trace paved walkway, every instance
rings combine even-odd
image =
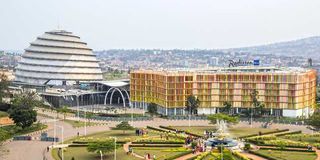
[[[51,145],[52,145],[52,142],[44,142],[36,140],[32,140],[34,141],[13,141],[2,146],[5,150],[9,150],[9,153],[0,158],[2,160],[42,160],[45,156],[48,160],[52,160],[50,153],[51,152],[46,152],[46,148]],[[56,124],[63,127],[64,129],[64,139],[66,140],[73,137],[77,136],[78,131],[80,135],[84,135],[84,128],[74,128],[69,124],[62,121],[57,121]],[[106,125],[100,126],[93,126],[87,127],[87,134],[95,133],[96,132],[105,131],[110,129],[109,127],[115,125],[116,124],[111,122],[107,127]],[[45,124],[47,124],[49,129],[48,133],[49,137],[54,135],[53,126],[53,122],[49,122]],[[57,128],[57,133],[56,131],[57,136],[61,141],[61,130]],[[38,137],[41,135],[39,134],[35,134],[37,135],[33,135],[33,137]],[[38,118],[41,119],[46,119],[44,118]]]
[[[317,155],[317,159],[315,160],[320,160],[320,150],[315,147],[314,146],[314,150],[315,150]]]
[[[129,150],[129,145],[131,145],[131,142],[127,142],[129,143],[125,143],[123,146],[123,150],[124,149],[127,154]],[[146,159],[144,157],[135,153],[134,154],[134,149],[133,152],[131,155],[138,158],[142,159]]]

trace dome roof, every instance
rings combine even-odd
[[[92,49],[88,48],[86,43],[82,42],[79,37],[74,35],[70,32],[62,30],[55,30],[53,31],[45,32],[44,34],[38,37],[35,41],[31,42],[29,47],[25,51],[23,55],[21,60],[16,68],[15,76],[17,81],[29,83],[43,84],[48,82],[52,80],[67,81],[91,81],[102,80],[102,73],[95,55],[93,54]]]

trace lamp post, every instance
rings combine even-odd
[[[110,137],[114,139],[114,146],[115,144],[114,151],[114,160],[116,160],[116,148],[117,138],[115,137]]]
[[[62,135],[61,136],[61,141],[62,145],[63,145],[64,139],[64,135],[63,137],[64,133],[64,127],[59,125],[55,125],[54,129],[55,128],[57,127],[61,128]],[[64,160],[64,155],[63,146],[62,148],[61,152],[62,160]],[[55,143],[55,140],[54,141]]]
[[[99,151],[100,155],[100,159],[103,160],[103,155],[101,150]]]
[[[76,94],[77,100],[76,98],[77,104],[77,111],[78,121],[80,121],[79,112],[79,93]]]
[[[190,121],[191,117],[191,106],[190,104],[189,108],[189,118],[188,122],[189,130],[191,125],[190,123],[191,119]],[[191,104],[190,101],[188,100],[189,105],[190,103]],[[188,103],[187,105],[188,108]]]
[[[85,120],[84,122],[85,126],[84,124],[85,133],[85,137],[87,135],[87,131],[86,124],[87,120],[86,113],[86,108],[84,108],[84,119],[85,117],[84,121]]]
[[[221,151],[221,160],[223,160],[223,149],[224,149],[222,145],[220,146],[221,148],[220,147]]]
[[[251,113],[250,126],[252,129],[253,116],[253,108],[251,108]]]
[[[143,116],[145,116],[145,106],[144,93],[143,94]]]

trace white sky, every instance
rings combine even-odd
[[[188,49],[198,48],[203,49],[239,47],[289,40],[320,35],[320,0],[0,0],[0,49],[11,50],[21,50],[28,47],[29,43],[44,32],[54,29],[60,24],[60,28],[73,32],[81,37],[93,50],[123,48],[160,48],[169,49],[173,48]]]

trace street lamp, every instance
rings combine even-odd
[[[114,160],[116,160],[116,148],[117,138],[115,137],[110,137],[114,139],[114,144],[115,142],[114,146],[115,144],[114,151]]]
[[[80,95],[77,91],[76,95],[77,99],[76,98],[77,104],[77,109],[78,121],[80,121],[80,118],[79,113],[80,115],[79,110],[79,97]]]
[[[99,151],[100,155],[100,159],[103,160],[103,155],[101,150]]]
[[[86,124],[87,120],[86,113],[86,108],[84,108],[84,116],[85,120],[84,118],[85,122],[84,120],[85,126],[84,125],[85,132],[85,137],[87,135],[87,131]]]
[[[63,145],[63,142],[64,142],[64,136],[63,135],[64,135],[64,127],[59,125],[55,125],[55,127],[54,128],[58,127],[61,128],[62,135],[61,135],[61,144]],[[63,146],[61,147],[62,148],[61,155],[62,156],[62,160],[64,160],[64,151],[63,151]],[[54,139],[54,142],[55,142],[55,139]],[[55,138],[55,137],[54,137]]]

